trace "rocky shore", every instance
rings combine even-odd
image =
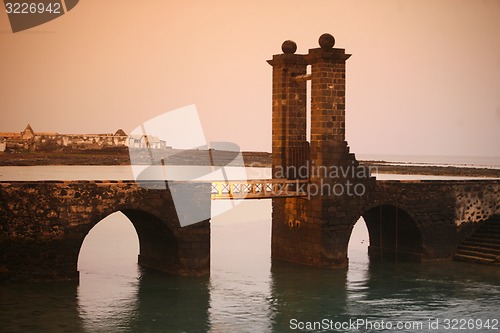
[[[195,150],[177,150],[173,149],[165,150],[159,150],[135,149],[130,153],[127,147],[116,147],[118,148],[87,150],[33,151],[35,152],[25,151],[0,153],[0,166],[24,166],[47,165],[120,165],[141,164],[145,165],[153,163],[160,164],[162,159],[166,164],[173,165],[221,165],[242,166],[242,158],[237,158],[239,152]],[[264,152],[242,152],[243,161],[245,166],[249,166],[266,167],[271,165],[271,154]],[[154,155],[150,156],[152,150]]]

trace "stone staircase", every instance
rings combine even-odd
[[[458,249],[454,257],[455,260],[500,266],[500,216],[497,215],[484,222],[476,229],[474,233],[461,244],[458,247]]]

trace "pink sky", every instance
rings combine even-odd
[[[298,54],[317,47],[317,38],[327,31],[336,37],[336,46],[354,55],[347,62],[347,138],[353,152],[375,154],[500,156],[500,1],[429,0],[387,1],[238,1],[86,0],[58,19],[24,32],[12,33],[2,3],[0,17],[0,131],[21,131],[29,122],[35,130],[68,133],[113,132],[120,127],[128,132],[145,121],[170,110],[196,103],[208,141],[230,141],[238,144],[245,150],[271,150],[271,68],[265,61],[279,52],[283,40],[292,39],[298,44]],[[189,132],[189,125],[178,130]]]

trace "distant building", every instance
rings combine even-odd
[[[115,133],[114,136],[127,136],[127,135],[122,129],[118,129]]]
[[[35,133],[29,123],[26,128],[20,134],[21,139],[24,140],[29,140],[35,137]]]
[[[31,126],[28,125],[26,129],[24,131],[20,132],[0,132],[0,137],[3,137],[5,146],[4,151],[10,149],[27,149],[26,142],[27,141],[22,139],[23,133],[30,130]]]
[[[32,127],[28,124],[24,130],[20,132],[0,132],[0,137],[4,138],[4,150],[29,150],[36,151],[68,149],[101,149],[115,147],[126,147],[128,137],[126,133],[120,129],[113,134],[61,134],[54,132],[35,132]]]
[[[165,149],[166,147],[166,141],[160,140],[158,137],[149,135],[130,135],[128,138],[128,146],[134,148],[144,148],[161,149]]]
[[[20,132],[0,132],[0,151],[11,150],[20,150],[43,151],[67,149],[87,150],[90,149],[107,149],[117,147],[148,148],[155,149],[167,149],[166,141],[162,140],[155,136],[149,135],[132,135],[128,136],[122,129],[118,129],[114,134],[109,133],[101,134],[61,134],[54,132],[35,132],[32,127],[28,124],[24,130]]]
[[[0,132],[0,136],[5,140],[14,139],[19,139],[21,138],[21,134],[18,132]]]
[[[0,138],[0,152],[4,152],[6,149],[6,142],[5,138],[1,137]]]

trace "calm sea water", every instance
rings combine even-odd
[[[211,276],[199,278],[180,278],[142,270],[137,266],[138,240],[132,225],[122,213],[116,213],[103,220],[89,233],[82,247],[79,258],[80,283],[48,283],[0,285],[0,332],[278,332],[301,331],[299,327],[312,328],[314,332],[345,331],[374,332],[390,331],[401,332],[447,332],[473,322],[473,328],[458,331],[481,332],[500,331],[500,324],[493,325],[500,319],[500,269],[476,265],[451,262],[411,263],[371,262],[367,256],[368,234],[362,218],[356,225],[349,246],[349,269],[326,270],[270,261],[271,200],[244,201],[233,209],[212,219],[212,249]],[[351,321],[351,327],[335,329],[339,325],[346,325]]]

